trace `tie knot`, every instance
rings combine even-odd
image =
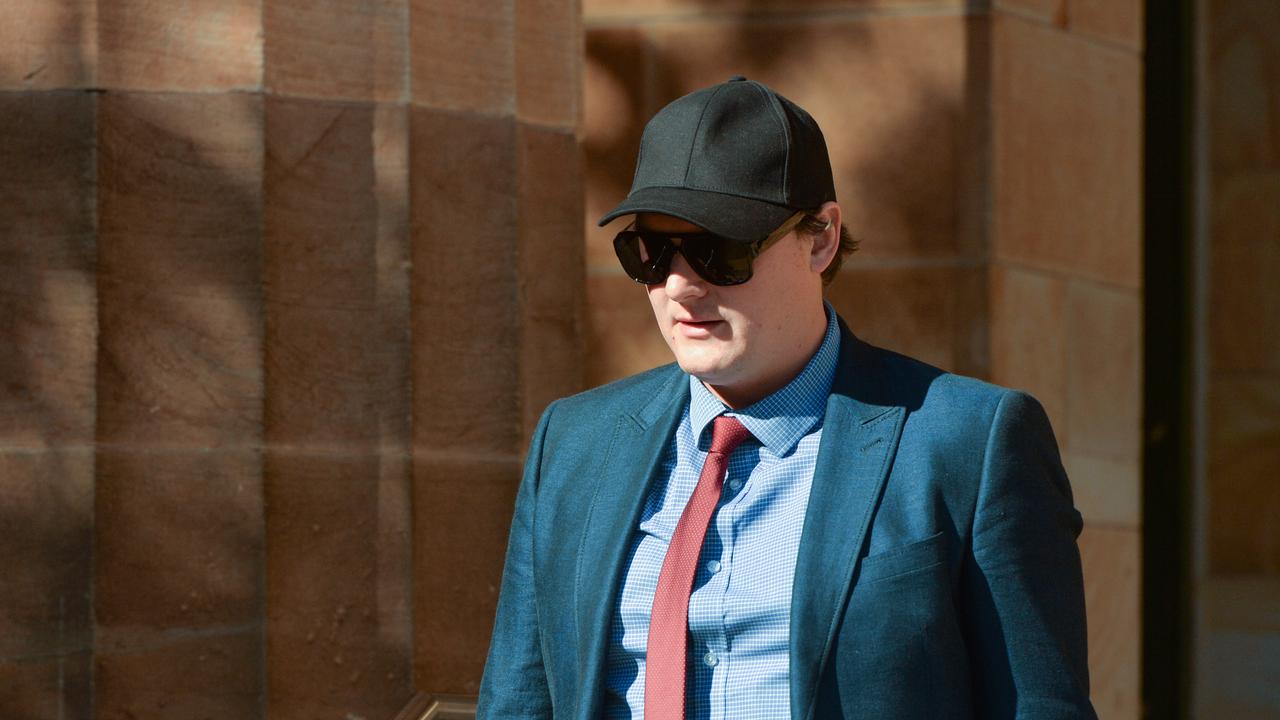
[[[712,435],[710,452],[728,455],[752,434],[737,418],[721,415],[713,419]]]

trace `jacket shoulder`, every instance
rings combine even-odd
[[[967,416],[974,420],[990,420],[1001,403],[1039,407],[1038,401],[1025,391],[996,384],[977,378],[949,372],[920,360],[889,350],[871,346],[871,350],[879,357],[886,384],[892,387],[912,389],[913,402],[904,403],[913,411]]]
[[[674,387],[678,380],[685,377],[683,371],[673,362],[560,399],[555,403],[557,420],[564,419],[574,421],[593,420],[622,413],[635,414],[650,404],[668,395],[664,391]]]

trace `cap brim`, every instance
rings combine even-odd
[[[682,219],[718,235],[743,242],[761,241],[797,211],[790,208],[758,200],[720,193],[677,187],[648,187],[634,191],[620,204],[600,219],[598,225],[602,226],[621,216],[639,213],[659,213]]]

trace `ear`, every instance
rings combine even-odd
[[[818,219],[828,223],[827,227],[823,232],[813,235],[813,242],[810,252],[810,264],[812,272],[821,274],[832,261],[838,251],[841,224],[842,220],[841,209],[837,202],[831,201],[822,205],[815,215]]]

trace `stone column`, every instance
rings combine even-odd
[[[76,718],[229,718],[390,717],[413,692],[475,692],[487,642],[523,445],[546,402],[580,388],[582,257],[578,128],[579,11],[575,3],[246,0],[177,3],[9,0],[0,38],[0,424],[0,562],[13,576],[0,587],[0,715]]]

